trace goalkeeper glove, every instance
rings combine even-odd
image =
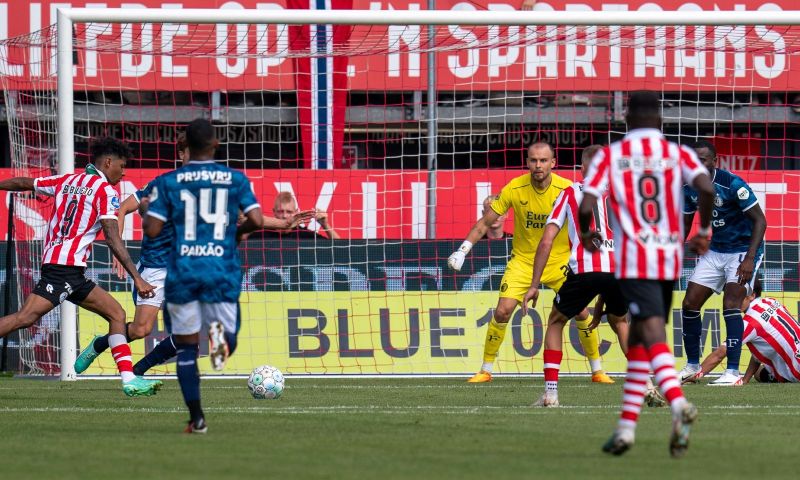
[[[448,259],[448,266],[452,269],[456,271],[460,271],[464,263],[466,256],[472,248],[473,244],[469,241],[465,240],[462,244],[457,251],[450,255]]]

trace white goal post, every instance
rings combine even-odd
[[[661,26],[800,25],[800,11],[678,11],[552,11],[396,11],[342,10],[332,11],[280,10],[153,9],[96,9],[78,8],[57,10],[57,40],[58,173],[71,173],[74,169],[74,123],[72,67],[73,63],[73,25],[77,23],[112,23],[273,24],[299,25],[320,24],[359,25],[490,25],[543,26],[550,25],[573,26]],[[77,377],[72,366],[76,356],[77,323],[75,306],[66,302],[62,307],[61,322],[61,380],[73,380]]]

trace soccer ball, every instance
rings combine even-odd
[[[250,375],[248,379],[248,388],[253,397],[257,399],[276,399],[280,397],[284,389],[285,380],[282,373],[275,367],[265,365],[255,368]]]

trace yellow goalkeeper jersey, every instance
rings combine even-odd
[[[502,190],[499,196],[491,205],[492,210],[499,215],[503,215],[510,209],[514,209],[514,234],[512,242],[512,257],[516,256],[528,263],[533,264],[535,253],[543,234],[547,219],[553,208],[555,202],[562,190],[571,186],[573,182],[552,173],[550,185],[543,191],[538,190],[532,185],[530,173],[526,173],[509,182]],[[565,265],[569,262],[570,250],[567,229],[563,227],[556,237],[548,261],[548,265]]]

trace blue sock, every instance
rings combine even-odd
[[[157,344],[148,354],[135,364],[134,369],[134,374],[138,376],[143,376],[150,368],[164,363],[176,355],[176,348],[173,337],[169,336]]]
[[[727,369],[738,371],[739,367],[741,352],[741,343],[744,328],[742,314],[740,310],[736,309],[724,309],[723,314],[726,326],[727,336],[726,340],[727,354]]]
[[[697,365],[700,363],[701,349],[700,342],[701,338],[702,324],[700,317],[700,311],[696,310],[689,310],[684,308],[682,311],[682,321],[683,343],[685,353],[687,359],[687,363]]]
[[[225,331],[224,336],[228,345],[229,351],[229,355],[232,355],[236,349],[238,340],[237,334]]]
[[[96,353],[99,354],[105,351],[109,348],[109,342],[108,340],[109,334],[96,338],[93,344],[93,348]],[[132,341],[128,333],[128,328],[130,325],[130,323],[126,323],[125,333],[127,342],[129,343]]]
[[[200,377],[197,364],[199,349],[198,344],[177,344],[177,373],[178,379],[185,402],[189,408],[192,421],[196,421],[203,416],[200,406]]]

